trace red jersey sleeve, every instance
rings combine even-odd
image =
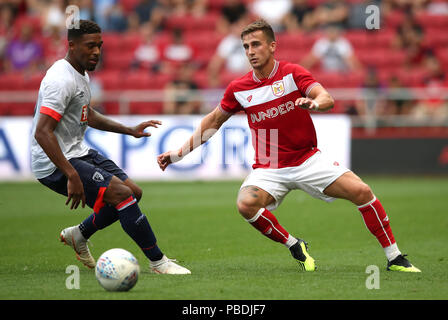
[[[310,72],[302,66],[296,65],[294,69],[293,76],[297,86],[303,97],[307,97],[310,91],[314,86],[319,85],[320,85],[314,78]]]
[[[226,89],[222,99],[220,103],[220,109],[226,113],[233,114],[242,110],[243,110],[243,108],[237,100],[236,100],[232,83],[230,83]]]

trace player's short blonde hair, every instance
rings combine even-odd
[[[256,31],[257,31],[261,30],[265,35],[269,43],[271,42],[275,42],[275,35],[273,30],[271,26],[265,20],[261,19],[254,22],[245,27],[241,33],[241,40],[245,36]]]

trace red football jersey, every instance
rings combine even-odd
[[[282,61],[275,61],[275,65],[269,77],[264,79],[258,79],[252,70],[244,76],[231,82],[225,92],[220,104],[220,108],[223,112],[232,114],[242,110],[246,113],[252,136],[252,143],[255,150],[255,162],[252,168],[279,168],[296,166],[302,163],[317,151],[317,141],[315,129],[312,120],[308,111],[295,106],[295,101],[301,97],[306,97],[312,88],[319,84],[306,69],[298,65]]]

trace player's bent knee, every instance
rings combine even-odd
[[[362,182],[357,185],[355,193],[355,197],[354,202],[358,205],[362,205],[372,200],[374,196],[372,191],[370,187],[366,184]]]
[[[104,202],[108,203],[112,205],[117,205],[131,196],[133,196],[133,192],[132,189],[120,181],[120,182],[115,183],[111,183],[107,189],[104,195]]]
[[[253,217],[258,211],[261,207],[258,201],[250,199],[244,198],[242,199],[238,199],[237,202],[237,207],[239,212],[244,218],[249,219]]]
[[[132,190],[137,201],[138,203],[142,197],[143,192],[141,188],[137,187],[134,187],[133,190]]]

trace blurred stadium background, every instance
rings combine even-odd
[[[441,0],[349,0],[121,0],[1,0],[0,6],[0,123],[4,124],[13,117],[32,116],[38,88],[47,68],[66,53],[66,16],[79,13],[80,18],[94,20],[102,27],[104,43],[101,62],[96,71],[91,73],[93,105],[107,115],[194,115],[206,113],[217,105],[227,84],[236,77],[247,72],[248,66],[239,39],[242,26],[257,18],[264,18],[275,27],[278,42],[277,59],[298,63],[308,68],[336,99],[336,106],[329,114],[345,115],[351,119],[351,167],[361,173],[448,173],[448,80],[446,74],[448,66],[448,2]],[[372,14],[365,11],[370,4],[380,9],[379,28],[368,30],[366,22]],[[4,154],[8,152],[8,146],[2,146]]]
[[[141,206],[148,215],[163,248],[195,273],[189,278],[175,279],[144,274],[134,290],[122,299],[447,299],[447,227],[446,202],[448,175],[448,2],[439,0],[349,0],[48,0],[0,0],[0,222],[2,299],[118,299],[100,288],[90,270],[81,270],[82,290],[67,290],[65,267],[75,262],[73,252],[55,240],[62,227],[76,224],[91,212],[87,207],[72,215],[60,196],[43,187],[33,179],[29,167],[29,135],[38,88],[47,68],[66,53],[66,11],[73,15],[78,7],[80,18],[96,20],[103,29],[102,59],[96,71],[90,73],[93,105],[101,112],[129,123],[144,119],[161,119],[163,123],[147,140],[89,130],[85,133],[87,142],[117,162],[144,190]],[[275,27],[278,44],[277,58],[304,64],[335,98],[337,106],[327,114],[314,114],[320,146],[338,156],[348,155],[347,164],[371,185],[393,216],[394,232],[402,249],[423,272],[419,277],[381,272],[381,290],[366,290],[366,265],[375,264],[385,268],[384,256],[376,241],[363,226],[355,208],[343,200],[330,206],[298,192],[288,197],[276,213],[286,227],[312,243],[312,253],[319,263],[319,273],[299,275],[289,254],[251,229],[236,212],[235,197],[242,180],[249,171],[250,152],[240,151],[251,144],[244,115],[232,117],[209,144],[195,151],[209,159],[197,162],[194,154],[162,173],[154,158],[171,144],[178,147],[204,114],[217,105],[227,84],[249,68],[238,36],[243,25],[261,16]],[[111,231],[95,234],[93,253],[96,257],[114,246],[129,249],[141,262],[146,259],[116,223]],[[366,22],[374,11],[365,12],[370,4],[380,9],[379,29],[367,30]],[[237,164],[226,162],[227,153],[236,153]],[[168,176],[177,181],[162,182]],[[230,179],[235,181],[196,181]]]

